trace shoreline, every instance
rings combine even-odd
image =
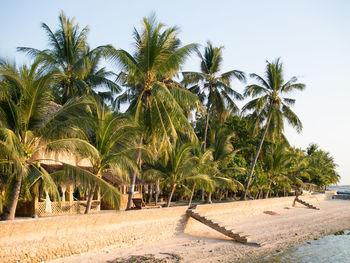
[[[262,213],[250,216],[219,214],[217,220],[230,225],[238,226],[242,230],[258,240],[267,243],[261,247],[252,247],[232,241],[225,236],[208,227],[200,227],[196,224],[186,229],[184,233],[176,235],[176,236],[165,240],[153,242],[145,245],[121,249],[110,246],[98,251],[91,251],[82,255],[68,257],[50,261],[50,263],[67,263],[88,262],[92,263],[117,262],[142,262],[136,260],[141,256],[150,255],[150,261],[143,260],[143,262],[195,262],[203,263],[216,262],[249,262],[268,255],[274,254],[312,239],[328,235],[340,230],[350,229],[350,205],[349,201],[336,200],[325,200],[323,201],[315,200],[314,204],[319,206],[322,210],[314,210],[305,208],[302,206],[273,208],[273,212],[277,213],[277,215],[271,215]]]

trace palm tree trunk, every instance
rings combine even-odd
[[[191,192],[191,196],[190,197],[188,206],[190,207],[192,202],[193,197],[196,184],[193,184],[192,191]]]
[[[259,192],[258,190],[254,198],[254,199],[258,199],[259,193]]]
[[[128,197],[127,210],[131,208],[132,206],[132,197],[133,197],[137,171],[135,171],[131,179],[130,188]],[[137,164],[141,170],[141,158],[142,156],[141,147],[143,143],[143,139],[144,135],[143,134],[141,135],[140,144],[139,148],[140,147],[137,159]],[[145,106],[144,110],[145,116],[148,109],[150,100],[150,94],[147,93],[145,96]]]
[[[19,178],[15,180],[15,183],[12,190],[10,197],[10,201],[2,218],[4,220],[12,220],[15,218],[15,214],[18,201],[20,193],[20,191],[22,180],[22,176],[19,177]]]
[[[159,197],[159,180],[156,180],[156,188],[155,201],[155,205],[157,205]]]
[[[130,184],[129,192],[128,193],[128,197],[127,210],[131,208],[132,206],[132,200],[134,193],[135,184],[136,180],[137,171],[135,170],[133,173]],[[138,154],[137,160],[137,164],[139,167],[140,169],[141,163],[141,158],[142,156],[141,147],[143,143],[143,136],[142,134],[140,141],[140,148]]]
[[[70,76],[69,80],[69,84],[67,85],[62,98],[62,105],[66,103],[68,101],[69,97],[70,94],[72,89],[73,84],[73,80]],[[69,74],[71,74],[70,72]],[[68,70],[69,72],[69,69]]]
[[[206,120],[205,132],[204,137],[203,147],[203,151],[207,150],[206,149],[207,136],[209,123],[209,116],[210,104],[208,103],[207,113]]]
[[[171,200],[173,196],[176,186],[176,184],[173,184],[172,187],[170,194],[169,194],[166,207],[169,207],[171,202]]]
[[[205,192],[203,188],[201,190],[201,201],[204,202],[205,200],[204,196]]]
[[[211,200],[212,192],[209,191],[207,197],[206,203],[208,204],[212,204],[212,198]]]
[[[152,184],[148,184],[148,188],[147,199],[147,203],[150,203],[152,200]]]
[[[248,189],[251,181],[255,166],[261,150],[262,146],[268,130],[271,118],[272,117],[270,113],[270,115],[266,123],[264,132],[259,144],[254,160],[252,164],[251,169],[249,174],[248,179],[245,185],[245,189],[242,193],[241,200],[246,200]]]
[[[221,191],[219,191],[219,196],[218,201],[222,201],[222,199],[223,199],[225,195],[225,191],[223,190]]]
[[[272,181],[271,183],[270,181],[269,186],[265,195],[265,199],[267,199],[269,197],[269,193],[271,188]]]
[[[84,214],[88,214],[90,212],[91,208],[92,201],[96,187],[96,185],[95,183],[89,193],[87,202],[86,207]]]

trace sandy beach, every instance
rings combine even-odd
[[[350,229],[350,202],[341,200],[315,200],[314,204],[320,208],[320,210],[309,209],[301,205],[297,205],[296,207],[288,206],[272,210],[276,214],[272,215],[264,213],[252,216],[232,215],[224,218],[219,216],[216,220],[227,225],[231,225],[253,237],[253,239],[265,243],[263,246],[259,247],[250,246],[234,242],[225,236],[208,227],[207,226],[206,231],[193,229],[169,239],[141,246],[123,249],[117,249],[110,246],[98,251],[92,251],[82,255],[59,259],[50,261],[52,263],[70,263],[83,262],[87,263],[118,262],[198,262],[202,263],[217,262],[250,262],[263,256],[275,253],[305,241],[346,229]]]

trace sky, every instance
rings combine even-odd
[[[247,0],[243,1],[229,0],[209,1],[205,0],[149,1],[105,1],[74,0],[46,1],[4,0],[1,5],[0,26],[0,57],[9,59],[19,64],[28,63],[29,59],[15,51],[17,46],[34,47],[40,49],[47,48],[47,38],[40,25],[43,21],[54,31],[58,25],[58,15],[62,9],[68,17],[74,17],[81,27],[89,25],[88,41],[91,47],[108,44],[131,51],[133,42],[132,33],[134,27],[140,28],[141,20],[154,12],[159,21],[167,25],[180,27],[180,38],[183,44],[196,43],[204,46],[209,39],[215,46],[224,46],[223,55],[224,59],[222,71],[238,69],[248,73],[256,73],[263,76],[267,60],[272,61],[280,57],[284,64],[286,81],[293,76],[298,77],[299,81],[307,85],[303,92],[296,92],[290,96],[297,100],[294,109],[304,125],[302,133],[298,134],[292,128],[286,127],[286,135],[293,146],[305,148],[311,143],[317,143],[321,149],[328,151],[333,155],[338,166],[338,171],[342,178],[340,184],[350,184],[350,89],[349,85],[350,69],[350,1],[344,0]],[[199,71],[199,60],[193,55],[185,64],[184,70]],[[244,85],[237,82],[232,83],[238,91],[243,92]]]

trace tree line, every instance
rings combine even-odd
[[[143,19],[141,29],[133,32],[134,43],[132,52],[106,45],[92,49],[87,42],[88,27],[80,28],[74,19],[67,18],[63,12],[59,16],[59,27],[54,31],[43,22],[42,27],[48,38],[48,48],[43,50],[27,47],[19,47],[18,51],[33,57],[30,65],[17,66],[5,60],[0,60],[0,210],[4,220],[13,219],[18,201],[29,199],[43,188],[59,200],[58,184],[71,183],[87,189],[88,197],[86,213],[90,211],[92,198],[96,191],[101,191],[104,201],[117,208],[120,197],[118,189],[102,179],[103,172],[108,171],[130,184],[129,191],[128,208],[132,207],[132,198],[137,177],[149,185],[148,200],[166,197],[168,207],[172,200],[187,200],[190,204],[194,198],[207,201],[230,199],[253,199],[285,195],[307,183],[315,184],[319,188],[339,182],[339,177],[333,157],[313,143],[306,149],[292,147],[284,135],[285,121],[298,131],[302,131],[302,123],[291,108],[296,100],[285,96],[295,91],[302,91],[306,87],[295,77],[285,81],[282,60],[267,61],[264,77],[253,73],[249,75],[239,70],[221,71],[223,61],[222,46],[216,47],[209,41],[204,50],[196,43],[184,45],[180,41],[178,28],[167,26],[157,21],[154,15]],[[61,162],[63,169],[49,173],[36,153],[44,148],[46,152],[64,152],[72,154],[80,159],[88,159],[92,165],[90,170]],[[183,72],[182,68],[189,56],[198,56],[200,63],[198,72]],[[242,95],[231,86],[234,79],[246,83],[249,78],[255,83],[246,86]],[[120,72],[112,72],[101,66],[102,62],[117,66]],[[236,103],[244,99],[250,100],[240,110]],[[120,107],[127,108],[123,113]]]

